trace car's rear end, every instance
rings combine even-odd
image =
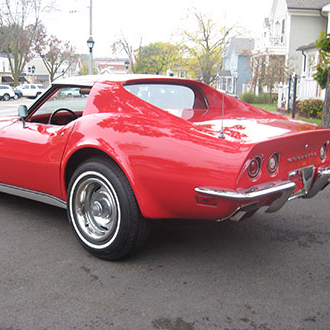
[[[245,146],[251,146],[238,176],[235,190],[226,190],[219,187],[196,187],[196,192],[233,203],[234,201],[233,213],[228,216],[233,220],[239,220],[247,214],[252,214],[262,206],[267,206],[267,212],[274,212],[280,209],[288,200],[296,198],[309,198],[314,196],[329,183],[330,173],[330,131],[325,129],[316,129],[310,125],[309,130],[299,131],[297,124],[293,122],[291,132],[288,125],[286,131],[283,135],[268,138],[263,141],[254,142],[249,136],[245,135],[246,141],[251,140]],[[258,125],[255,125],[255,131],[258,131]],[[307,126],[301,125],[301,128]]]

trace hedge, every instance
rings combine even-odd
[[[307,100],[297,102],[297,106],[300,110],[300,114],[303,116],[320,119],[322,118],[322,114],[324,101],[319,99],[305,99]]]

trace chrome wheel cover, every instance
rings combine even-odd
[[[90,171],[82,174],[76,179],[72,187],[69,198],[70,214],[74,228],[81,240],[86,244],[91,247],[100,249],[108,246],[113,242],[117,235],[120,223],[121,216],[120,209],[120,204],[115,190],[109,181],[104,176],[97,172]]]

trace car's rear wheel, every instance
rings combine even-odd
[[[99,257],[110,260],[115,260],[120,259],[135,252],[142,244],[148,233],[146,220],[142,218],[134,195],[130,185],[125,175],[117,165],[104,159],[98,158],[87,161],[79,166],[70,180],[68,192],[68,213],[69,219],[72,224],[75,234],[82,245],[93,254]]]
[[[8,101],[10,99],[10,95],[6,93],[6,94],[3,95],[3,99],[4,101]]]
[[[17,100],[19,97],[16,93],[13,98],[15,99],[13,100]]]

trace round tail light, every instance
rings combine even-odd
[[[278,153],[274,153],[269,157],[267,165],[267,169],[270,174],[275,174],[279,166],[279,155]]]
[[[260,156],[256,156],[256,157],[252,159],[249,165],[247,170],[248,176],[252,179],[256,178],[259,175],[261,167],[262,161],[262,160]]]

